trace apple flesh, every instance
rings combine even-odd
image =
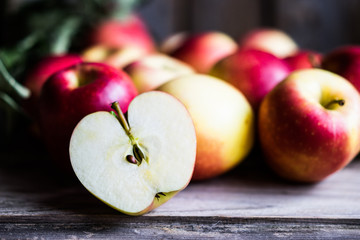
[[[156,89],[158,87],[168,81],[176,77],[182,76],[195,73],[193,68],[187,64],[181,61],[163,54],[153,54],[142,58],[130,64],[124,69],[129,75],[140,93]]]
[[[45,83],[39,101],[40,120],[39,123],[41,132],[48,150],[57,166],[65,170],[71,170],[70,166],[68,149],[70,137],[73,130],[77,123],[85,116],[93,112],[100,111],[111,111],[111,102],[118,101],[121,107],[122,111],[126,112],[129,104],[137,94],[137,90],[128,75],[122,71],[101,63],[81,63],[56,73]]]
[[[170,55],[190,65],[199,73],[206,73],[210,70],[213,65],[221,59],[231,54],[236,51],[237,45],[235,41],[227,35],[223,33],[219,32],[206,32],[190,35],[184,40],[183,39],[179,47],[173,52]]]
[[[330,52],[325,55],[322,64],[322,68],[340,75],[352,83],[360,93],[360,46],[353,45],[355,46],[344,46],[337,48]]]
[[[194,167],[196,151],[196,136],[194,126],[190,116],[183,104],[168,94],[154,91],[142,94],[136,97],[129,106],[126,120],[121,111],[117,109],[118,117],[108,112],[97,112],[86,116],[78,123],[71,137],[70,146],[70,156],[73,169],[82,184],[94,195],[110,206],[126,214],[133,215],[141,215],[160,205],[186,187],[190,181]],[[138,147],[143,155],[136,154]]]
[[[193,180],[202,180],[212,178],[220,175],[230,170],[240,163],[247,155],[253,146],[254,134],[254,115],[249,103],[243,95],[235,88],[229,84],[219,79],[206,75],[195,74],[177,78],[166,83],[157,89],[166,92],[178,98],[187,108],[194,122],[197,138],[197,153]]]
[[[298,70],[291,74],[267,95],[261,105],[259,113],[258,129],[261,145],[269,165],[278,175],[290,180],[304,182],[316,182],[322,180],[330,175],[346,166],[358,153],[360,149],[360,96],[354,87],[342,77],[324,70],[317,69]]]
[[[254,49],[240,49],[233,54],[223,59],[216,64],[210,72],[210,74],[226,81],[238,88],[246,97],[255,111],[257,112],[261,102],[268,92],[270,91],[290,73],[290,70],[287,64],[281,59],[269,53]]]
[[[280,58],[284,58],[293,54],[298,51],[298,47],[296,43],[288,34],[283,31],[279,29],[263,28],[258,28],[260,29],[255,29],[247,33],[240,39],[239,43],[239,47],[245,49],[256,49],[264,51],[272,54]]]

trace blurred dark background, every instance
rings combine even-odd
[[[339,45],[352,44],[360,44],[360,0],[263,0],[143,0],[144,3],[139,11],[146,21],[155,39],[159,42],[169,35],[179,31],[191,31],[196,32],[208,30],[217,30],[225,32],[231,36],[236,40],[249,30],[260,27],[275,27],[283,30],[296,40],[301,48],[312,49],[322,52],[326,52]],[[6,2],[10,2],[13,9],[23,1],[35,1],[33,0],[0,0],[0,17],[4,15]],[[71,2],[80,0],[64,0]]]
[[[360,0],[319,0],[150,0],[148,4],[141,8],[140,12],[146,20],[155,38],[159,41],[168,35],[177,31],[194,31],[219,30],[229,34],[235,39],[239,38],[246,32],[252,29],[260,27],[275,27],[283,30],[295,39],[301,48],[312,49],[322,52],[326,52],[339,45],[354,44],[360,44]]]

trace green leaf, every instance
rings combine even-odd
[[[55,36],[55,40],[51,47],[50,48],[50,53],[53,54],[62,54],[68,52],[71,44],[71,40],[78,30],[80,26],[81,20],[77,17],[70,17],[72,18],[65,19],[62,24],[56,32]]]
[[[20,98],[22,99],[26,99],[30,97],[30,90],[19,83],[10,75],[5,66],[2,60],[0,58],[0,90],[7,93],[11,94],[15,94],[15,96]]]

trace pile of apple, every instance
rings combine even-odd
[[[277,29],[259,29],[249,33],[237,42],[222,32],[209,32],[193,34],[179,33],[169,37],[157,47],[141,19],[133,14],[125,22],[107,21],[97,27],[90,36],[91,44],[81,53],[47,57],[32,70],[25,82],[33,95],[24,104],[29,113],[37,120],[43,138],[55,162],[64,169],[73,170],[82,184],[97,197],[114,208],[131,215],[142,214],[160,205],[187,186],[190,180],[204,180],[223,174],[238,165],[258,142],[269,165],[277,174],[289,180],[304,182],[317,182],[346,166],[360,152],[360,94],[360,46],[344,47],[324,56],[316,51],[300,50],[292,38]]]

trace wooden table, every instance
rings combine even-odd
[[[91,195],[74,178],[66,179],[55,171],[44,155],[18,152],[0,153],[0,239],[109,239],[113,238],[136,239],[170,239],[175,238],[186,239],[190,238],[245,239],[360,239],[360,160],[357,159],[344,169],[318,184],[295,184],[283,181],[272,174],[260,160],[250,157],[236,169],[228,174],[208,181],[191,183],[187,188],[161,207],[141,217],[126,216],[110,208]]]

